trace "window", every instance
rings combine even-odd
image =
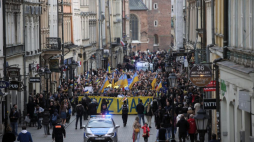
[[[158,45],[159,43],[158,35],[156,33],[154,36],[154,45]]]
[[[174,12],[173,5],[172,6],[172,12]]]
[[[139,26],[139,22],[137,16],[133,14],[130,15],[130,22],[131,20],[130,24],[132,25],[130,25],[132,32],[131,30],[132,34],[132,40],[138,40]]]
[[[154,3],[154,9],[158,9],[158,4],[156,3]]]
[[[156,19],[154,22],[154,26],[157,27],[158,25],[158,21]]]

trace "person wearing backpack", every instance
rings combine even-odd
[[[124,104],[122,106],[122,117],[124,128],[126,126],[128,117],[128,105],[126,101],[124,101]]]
[[[75,129],[77,129],[78,120],[80,119],[80,129],[82,129],[82,116],[84,112],[84,108],[82,104],[81,103],[80,101],[79,103],[76,107],[76,113],[77,111],[76,118],[76,125]]]
[[[50,115],[50,113],[47,107],[44,112],[43,117],[42,124],[44,128],[44,134],[46,135],[50,135],[49,130]]]

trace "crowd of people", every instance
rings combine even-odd
[[[44,96],[43,94],[30,94],[27,106],[27,115],[25,120],[29,125],[29,127],[37,126],[37,129],[41,129],[43,125],[45,135],[50,135],[50,128],[53,127],[52,137],[53,139],[65,136],[64,126],[68,123],[70,117],[76,113],[76,130],[77,128],[78,120],[80,120],[80,130],[82,127],[82,119],[87,120],[89,115],[97,115],[97,110],[98,102],[94,99],[91,100],[89,96],[93,96],[120,97],[118,96],[127,97],[149,96],[153,97],[153,101],[144,106],[141,99],[136,109],[138,115],[133,125],[133,134],[132,136],[133,142],[139,141],[140,133],[140,129],[143,129],[143,136],[145,141],[148,141],[149,132],[152,127],[151,123],[153,116],[155,124],[154,128],[158,130],[156,137],[161,142],[171,139],[172,127],[174,127],[174,133],[178,133],[179,140],[184,142],[186,138],[190,138],[191,142],[195,141],[197,132],[195,122],[193,118],[202,106],[202,95],[199,88],[195,87],[188,79],[188,76],[186,72],[176,67],[169,72],[165,72],[165,62],[167,52],[162,50],[153,53],[149,51],[144,52],[138,52],[136,55],[124,57],[124,62],[122,65],[118,65],[116,69],[92,69],[74,77],[74,79],[62,80],[57,92]],[[18,136],[17,131],[17,120],[19,116],[16,106],[14,104],[10,117],[12,131],[14,135]],[[137,74],[138,80],[133,83],[131,87],[126,86],[120,87],[112,84],[121,80],[121,76],[126,75],[128,80],[132,78]],[[133,68],[134,63],[143,60],[154,64],[154,68],[150,70],[142,70],[138,71]],[[122,110],[123,125],[126,126],[128,117],[128,105],[125,100]],[[176,87],[172,88],[168,80],[169,74],[171,73],[175,73],[177,77],[177,83]],[[101,105],[101,114],[108,114],[108,103],[107,99],[103,99]],[[105,79],[107,79],[111,85],[103,87]],[[77,99],[79,96],[83,96],[82,100]],[[172,108],[173,104],[175,107],[174,111]],[[161,87],[157,89],[160,83]],[[89,90],[85,89],[90,86]],[[140,124],[142,119],[143,125]],[[172,121],[174,118],[174,124]],[[58,126],[58,130],[55,126]]]

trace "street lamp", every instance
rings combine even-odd
[[[45,93],[46,97],[46,107],[48,107],[48,79],[50,78],[51,72],[48,68],[47,65],[44,71],[44,73],[46,81],[46,95]]]
[[[194,117],[196,123],[197,131],[199,132],[199,136],[200,142],[204,142],[204,136],[207,130],[207,126],[209,117],[206,113],[205,110],[201,109],[200,109]]]
[[[74,94],[74,83],[75,85],[74,76],[74,71],[79,64],[73,60],[72,61],[71,66],[73,73],[72,71],[73,84],[73,96]]]
[[[172,137],[171,142],[175,142],[174,127],[174,116],[175,108],[174,104],[175,92],[174,87],[175,87],[177,82],[177,78],[175,74],[176,73],[171,73],[169,77],[168,78],[169,85],[173,88],[173,92],[172,107],[172,111],[173,109],[172,114],[172,125],[173,123],[172,130]],[[169,91],[168,92],[169,94]]]

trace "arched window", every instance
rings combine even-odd
[[[138,40],[138,37],[139,33],[138,35],[139,31],[139,22],[137,16],[133,14],[131,14],[130,17],[130,24],[132,25],[130,25],[132,32],[132,40]]]
[[[154,45],[158,45],[159,43],[158,35],[156,33],[154,36]]]

